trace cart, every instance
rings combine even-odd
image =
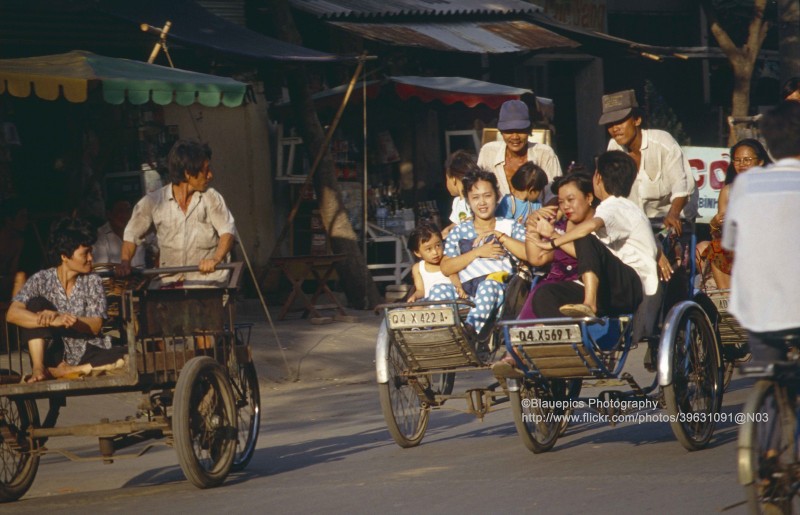
[[[721,410],[726,356],[719,341],[719,325],[715,302],[694,287],[695,267],[695,237],[692,223],[685,222],[681,239],[666,233],[660,237],[664,252],[675,269],[674,275],[659,296],[651,297],[640,305],[636,313],[613,317],[532,319],[501,322],[507,349],[516,361],[523,377],[508,379],[510,402],[517,430],[525,446],[535,454],[550,450],[571,420],[570,409],[588,408],[600,414],[591,420],[605,420],[612,424],[628,421],[668,420],[677,440],[689,451],[703,449],[710,442]],[[624,368],[630,350],[642,341],[648,345],[645,366],[655,372],[651,385],[640,385]],[[570,392],[561,387],[564,382],[601,381],[607,385],[628,386],[629,390],[605,389],[595,397],[577,398],[578,387]],[[667,415],[656,412],[657,407],[666,409]],[[659,227],[660,221],[654,221],[654,228]],[[649,418],[640,412],[649,411]]]
[[[495,406],[508,400],[507,394],[496,380],[485,387],[468,389],[462,393],[453,393],[456,372],[479,370],[490,371],[493,358],[501,343],[498,332],[492,327],[486,330],[488,337],[482,339],[465,329],[464,319],[468,311],[474,304],[467,300],[450,301],[423,301],[382,305],[383,317],[377,338],[376,351],[376,370],[381,408],[390,434],[400,447],[407,448],[419,445],[425,435],[431,411],[442,409],[449,399],[464,399],[467,405],[466,411],[481,419]]]
[[[48,380],[29,384],[21,381],[30,368],[26,345],[17,343],[14,330],[6,329],[0,364],[0,502],[16,501],[29,489],[36,475],[40,459],[45,453],[59,453],[72,460],[94,459],[109,463],[116,459],[141,455],[159,442],[175,447],[181,468],[188,480],[198,488],[214,487],[223,483],[230,472],[243,469],[253,456],[260,426],[260,396],[257,376],[249,345],[250,326],[235,324],[235,301],[243,267],[240,262],[219,266],[229,270],[229,284],[218,288],[176,289],[148,289],[144,284],[123,290],[118,300],[119,312],[106,331],[115,331],[127,353],[115,369],[75,379]],[[137,414],[122,420],[108,420],[56,428],[59,412],[69,397],[140,391],[143,395]],[[98,438],[100,456],[85,458],[65,450],[51,449],[44,446],[47,439],[60,436],[90,436]],[[198,271],[197,266],[143,270],[144,277]],[[116,454],[117,450],[154,439],[136,454]],[[38,410],[36,399],[46,399],[49,407],[43,420]]]

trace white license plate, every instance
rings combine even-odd
[[[711,299],[719,313],[726,313],[728,310],[728,304],[729,298],[726,296],[715,296],[710,298]]]
[[[452,308],[428,308],[426,309],[406,309],[390,311],[388,315],[389,328],[394,329],[419,328],[449,326],[454,325],[454,317]]]
[[[536,327],[512,327],[509,331],[512,344],[568,343],[578,343],[582,342],[581,328],[577,325],[549,325]]]

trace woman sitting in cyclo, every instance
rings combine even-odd
[[[529,294],[518,317],[521,321],[539,317],[532,308],[532,300],[538,289],[549,283],[581,281],[577,259],[560,248],[555,250],[539,248],[534,242],[544,239],[548,241],[573,229],[585,221],[595,217],[595,209],[599,203],[594,193],[592,177],[586,173],[574,172],[567,175],[557,177],[550,188],[558,198],[559,212],[563,214],[562,218],[556,219],[551,208],[546,208],[529,218],[526,227],[526,240],[527,260],[532,266],[541,267],[551,265],[547,275],[539,281]]]
[[[106,298],[100,277],[92,272],[92,246],[96,239],[96,233],[87,221],[77,219],[65,218],[55,223],[50,236],[51,255],[60,263],[55,267],[43,270],[30,277],[17,295],[13,299],[7,315],[7,321],[20,326],[22,341],[28,341],[33,370],[27,382],[36,382],[46,379],[86,375],[95,367],[118,363],[123,353],[110,349],[110,341],[99,335],[106,312]]]
[[[581,281],[552,282],[537,288],[531,298],[531,308],[537,317],[544,318],[561,316],[582,317],[609,316],[634,313],[645,296],[656,295],[658,288],[658,277],[656,267],[657,248],[649,220],[638,206],[628,199],[637,172],[635,163],[631,157],[620,151],[607,151],[599,157],[593,180],[594,195],[601,201],[593,215],[561,235],[554,233],[549,237],[539,237],[552,232],[546,221],[540,219],[538,230],[533,234],[528,246],[532,254],[538,249],[553,253],[559,249],[576,259]]]
[[[445,256],[441,262],[441,272],[446,276],[458,273],[464,290],[476,306],[468,315],[466,321],[467,330],[480,335],[488,320],[497,313],[504,300],[504,278],[514,270],[514,261],[525,258],[524,227],[515,220],[495,217],[496,206],[500,196],[496,177],[493,173],[483,170],[477,170],[463,176],[463,192],[473,213],[473,219],[459,224],[450,231],[445,242]],[[454,300],[459,297],[453,284],[439,284],[431,288],[429,300]]]

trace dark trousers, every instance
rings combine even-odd
[[[20,333],[23,343],[35,339],[45,339],[44,365],[50,367],[56,366],[64,360],[64,347],[62,337],[66,331],[62,328],[44,327],[42,328],[20,328]],[[115,362],[127,353],[127,347],[113,347],[109,349],[103,349],[93,345],[87,345],[84,353],[78,364],[90,364],[95,367]],[[58,311],[50,301],[43,297],[35,297],[30,299],[26,305],[27,310],[36,313],[46,310]]]
[[[638,275],[632,268],[621,261],[598,239],[592,234],[574,241],[579,274],[594,272],[599,280],[597,296],[598,315],[633,314],[643,298],[642,284]],[[583,303],[584,297],[584,285],[570,281],[542,284],[536,291],[531,300],[533,311],[540,318],[561,317],[559,308],[565,304]]]

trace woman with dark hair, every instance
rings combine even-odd
[[[86,220],[66,218],[56,222],[51,231],[50,242],[51,256],[58,265],[41,271],[30,277],[21,290],[13,299],[7,315],[7,321],[22,327],[22,340],[28,342],[32,365],[32,372],[28,382],[37,382],[51,377],[58,378],[75,375],[85,375],[92,371],[92,367],[116,362],[120,356],[105,350],[110,348],[110,342],[99,335],[106,312],[106,299],[100,276],[92,273],[92,246],[96,239],[96,233]]]
[[[528,261],[534,266],[551,265],[548,273],[531,291],[517,319],[524,320],[536,318],[531,302],[537,289],[542,285],[555,282],[580,280],[577,259],[559,248],[552,252],[544,251],[532,242],[536,239],[551,239],[553,235],[564,234],[579,224],[594,217],[596,207],[600,202],[594,195],[592,179],[589,175],[577,172],[556,178],[551,187],[552,193],[558,197],[559,211],[565,216],[554,222],[541,218],[537,220],[530,217],[526,227],[526,248]]]
[[[517,260],[525,258],[524,227],[513,219],[497,218],[495,212],[500,194],[496,176],[488,171],[480,169],[465,175],[463,182],[463,191],[473,214],[473,218],[457,225],[446,237],[444,255],[440,264],[441,272],[447,277],[458,274],[463,289],[476,304],[464,321],[478,336],[486,336],[482,332],[488,321],[497,314],[504,301],[505,278],[515,270]],[[453,284],[436,284],[430,291],[429,300],[455,300],[460,296]]]
[[[738,175],[746,172],[752,168],[765,166],[772,163],[767,151],[759,141],[747,138],[737,142],[730,150],[730,162],[726,172],[725,185],[720,192],[718,202],[718,212],[709,223],[711,231],[712,241],[698,243],[697,252],[701,262],[701,268],[704,272],[704,279],[709,268],[718,289],[730,289],[730,281],[733,259],[733,254],[723,249],[721,243],[721,230],[728,204],[731,186]]]

